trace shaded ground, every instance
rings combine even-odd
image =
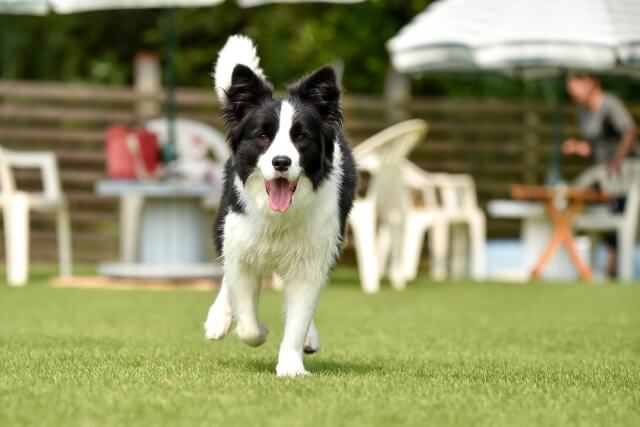
[[[13,289],[0,282],[0,425],[78,426],[211,425],[335,426],[346,425],[564,425],[640,426],[640,286],[566,285],[434,284],[422,279],[400,294],[387,289],[375,296],[365,296],[358,290],[352,270],[338,270],[322,297],[317,317],[322,343],[322,352],[306,358],[307,368],[316,374],[311,378],[279,379],[273,374],[281,335],[280,294],[264,291],[261,315],[272,331],[267,344],[255,350],[244,346],[233,335],[218,343],[204,341],[201,325],[213,294],[181,290],[168,292],[54,289],[46,285],[45,275],[36,276],[26,288]]]

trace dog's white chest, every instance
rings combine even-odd
[[[261,275],[268,275],[274,273],[285,276],[298,273],[305,276],[312,274],[326,274],[337,254],[340,236],[340,228],[337,195],[337,190],[331,181],[314,192],[303,183],[291,208],[286,213],[274,213],[269,211],[267,206],[250,202],[246,214],[229,213],[225,219],[224,242],[224,260],[233,258]],[[255,197],[265,197],[262,193]]]
[[[252,216],[232,213],[227,218],[227,223],[225,227],[225,241],[225,258],[234,257],[253,270],[265,275],[275,273],[285,275],[294,270],[306,269],[324,265],[334,253],[337,244],[338,230],[330,221],[317,222],[313,221],[306,221],[302,224],[293,224],[287,227],[275,227],[268,222],[259,220]]]

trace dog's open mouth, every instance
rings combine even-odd
[[[265,181],[265,185],[266,191],[269,197],[269,204],[272,210],[278,212],[283,212],[287,210],[291,204],[294,192],[296,191],[297,185],[297,181],[289,182],[286,178],[280,177],[269,181]]]

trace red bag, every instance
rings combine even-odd
[[[123,125],[116,125],[107,129],[106,134],[106,159],[107,171],[110,178],[117,179],[140,179],[153,176],[158,166],[159,160],[159,154],[157,137],[155,134],[143,129],[131,129]]]

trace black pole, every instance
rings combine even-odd
[[[553,93],[554,107],[554,120],[553,143],[549,168],[546,179],[547,185],[554,186],[562,182],[561,168],[562,154],[562,145],[564,141],[564,113],[566,102],[564,83],[567,75],[566,70],[561,70],[557,81],[555,81]]]
[[[167,162],[175,159],[176,155],[175,148],[175,117],[176,113],[175,92],[175,72],[174,57],[176,49],[176,37],[174,8],[167,8],[164,15],[165,23],[165,79],[166,97],[165,108],[167,120],[167,132],[168,140],[165,149],[164,157]]]

